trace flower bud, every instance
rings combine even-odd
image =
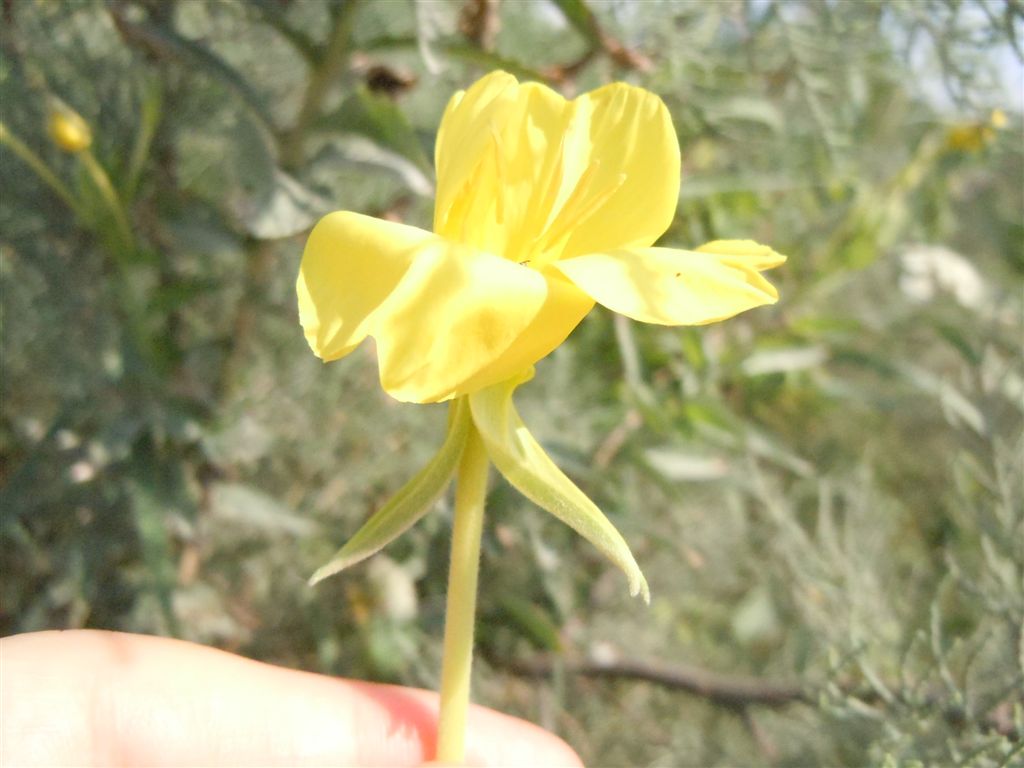
[[[991,111],[988,120],[979,120],[957,124],[950,127],[946,133],[946,148],[966,153],[977,153],[996,140],[997,131],[1004,129],[1008,122],[1007,114],[1001,109],[997,108]]]
[[[48,131],[51,138],[58,147],[66,152],[77,153],[86,150],[92,143],[92,135],[90,127],[78,113],[65,105],[59,104],[52,106],[48,120]]]

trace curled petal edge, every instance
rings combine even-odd
[[[752,241],[715,241],[693,251],[657,247],[613,250],[560,260],[553,265],[601,305],[638,321],[664,325],[701,325],[724,320],[749,309],[777,302],[778,292],[761,274],[760,270],[775,267],[786,258]]]
[[[299,315],[309,345],[325,362],[346,356],[369,335],[376,339],[381,387],[399,401],[432,402],[448,400],[508,378],[548,354],[564,340],[592,306],[594,301],[556,270],[537,270],[412,227],[344,211],[324,216],[309,237],[297,282]]]

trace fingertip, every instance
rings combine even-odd
[[[419,765],[435,752],[438,698],[433,692],[328,677],[275,667],[183,641],[108,632],[73,631],[39,633],[6,638],[0,644],[5,682],[0,688],[4,717],[0,719],[0,764],[78,765],[84,762],[160,765]],[[465,765],[480,768],[498,766],[582,766],[578,757],[564,741],[533,724],[475,705],[470,712]]]
[[[479,768],[532,766],[550,768],[582,768],[583,764],[576,752],[560,737],[530,722],[479,706],[473,706],[470,713],[465,766]]]

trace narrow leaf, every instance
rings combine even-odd
[[[648,586],[624,539],[596,505],[559,469],[536,441],[520,418],[512,402],[512,392],[521,381],[513,379],[469,395],[472,417],[494,464],[512,485],[532,501],[564,522],[593,544],[625,573],[629,581],[631,595],[642,594],[646,603],[650,601]]]
[[[123,10],[112,4],[109,11],[119,33],[125,41],[142,49],[161,61],[183,62],[214,79],[236,94],[248,108],[263,124],[268,130],[273,131],[273,122],[261,96],[251,87],[246,79],[223,59],[197,41],[184,37],[168,26],[143,21],[135,22],[129,20]]]
[[[456,468],[466,442],[470,423],[469,408],[463,398],[451,404],[447,434],[443,445],[427,465],[392,497],[385,506],[378,510],[336,554],[330,561],[315,572],[308,582],[312,585],[374,554],[396,538],[418,521],[432,506],[444,491]]]

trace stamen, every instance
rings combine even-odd
[[[569,133],[569,130],[562,134],[554,157],[548,166],[546,177],[538,187],[543,192],[537,199],[536,209],[540,212],[547,210],[552,212],[557,198],[558,192],[564,169],[564,157],[566,137]],[[542,232],[550,225],[550,213],[549,218],[546,222]]]
[[[520,223],[533,221],[553,209],[562,179],[566,138],[567,133],[563,133],[553,157],[544,168],[544,176],[536,181],[534,188],[540,192],[536,195],[531,195],[527,203],[527,209],[521,218]],[[548,225],[546,224],[538,231],[532,233],[530,227],[518,226],[511,232],[508,247],[508,254],[521,254],[520,264],[529,263],[537,251],[536,247]],[[525,244],[527,238],[532,238]]]
[[[446,211],[435,217],[435,232],[453,237],[461,242],[467,242],[467,228],[471,217],[470,213],[476,198],[474,192],[485,161],[487,160],[487,153],[483,152],[472,169],[463,181],[457,192],[453,194]],[[458,232],[451,232],[451,227],[457,224]]]
[[[435,218],[435,231],[441,234],[454,235],[459,242],[472,242],[472,236],[479,233],[470,231],[470,227],[474,227],[478,230],[482,215],[480,208],[486,209],[488,203],[493,196],[495,203],[497,223],[503,223],[505,208],[504,201],[504,187],[508,176],[502,141],[493,124],[489,129],[491,139],[490,146],[483,149],[475,165],[463,182],[457,193],[453,196],[447,210]],[[486,177],[486,166],[489,162],[493,164],[496,183],[493,195],[489,195],[481,187],[481,180]],[[449,229],[457,222],[458,232],[453,234]]]
[[[480,239],[487,226],[486,221],[489,214],[489,202],[494,199],[496,217],[500,223],[504,213],[502,182],[505,172],[504,159],[501,153],[501,141],[493,125],[489,129],[491,139],[489,150],[482,152],[473,171],[468,177],[459,195],[459,200],[462,204],[459,211],[461,222],[459,237],[460,242],[473,244],[481,248],[485,245]],[[486,166],[493,163],[493,189],[485,183],[490,175]]]
[[[612,182],[595,193],[593,189],[595,177],[600,168],[600,159],[594,159],[584,172],[570,195],[537,241],[538,248],[543,251],[552,249],[574,229],[580,226],[596,212],[623,184],[627,177],[624,173],[618,174]]]
[[[495,209],[496,223],[503,224],[505,216],[505,188],[508,177],[506,165],[506,157],[503,151],[502,139],[492,124],[490,131],[492,142],[492,151],[497,182],[495,193]]]

